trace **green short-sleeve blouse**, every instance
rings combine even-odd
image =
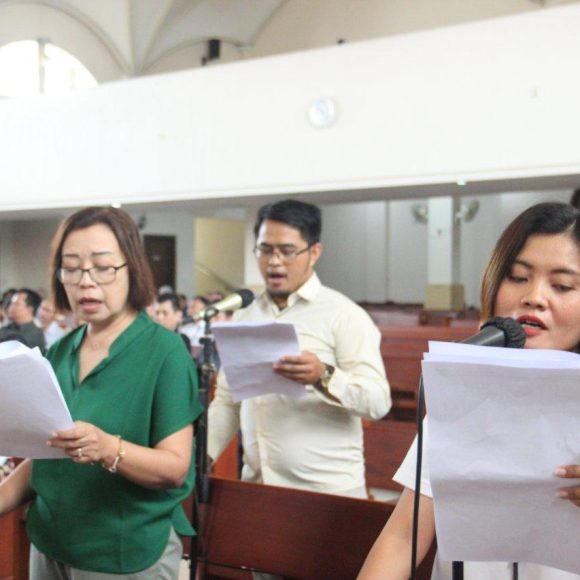
[[[193,532],[180,504],[191,492],[195,476],[194,456],[185,482],[180,488],[157,490],[144,488],[104,469],[99,464],[81,465],[69,460],[34,460],[31,481],[36,494],[27,517],[28,534],[37,549],[49,557],[79,569],[116,574],[133,573],[147,568],[160,558],[168,541],[171,525],[180,534],[190,536]],[[81,326],[52,346],[47,355],[54,369],[73,419],[92,423],[111,434],[119,434],[127,441],[144,446],[151,447],[194,421],[202,411],[198,396],[195,366],[180,337],[151,321],[145,313],[140,313],[133,323],[115,340],[107,357],[79,385],[78,360],[79,350],[86,328]]]

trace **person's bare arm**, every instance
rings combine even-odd
[[[407,580],[410,575],[413,519],[413,504],[415,495],[413,491],[405,489],[396,507],[370,551],[358,576],[358,580]],[[419,505],[419,524],[417,554],[417,565],[421,562],[431,547],[435,534],[433,503],[432,499],[421,494]]]
[[[190,466],[193,441],[193,425],[187,426],[163,439],[153,449],[122,440],[124,456],[117,464],[118,474],[144,487],[155,489],[175,488],[182,485],[187,475]],[[119,451],[119,441],[116,436],[106,433],[93,424],[77,421],[73,429],[57,433],[49,442],[51,446],[62,449],[75,463],[86,464],[99,462],[108,467],[113,465]]]
[[[32,461],[28,459],[20,464],[0,485],[0,516],[7,514],[33,498],[34,494],[30,484]]]

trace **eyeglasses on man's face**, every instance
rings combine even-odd
[[[93,282],[99,284],[109,284],[114,281],[118,270],[128,265],[125,263],[119,266],[94,266],[90,268],[68,267],[62,267],[57,270],[57,277],[62,284],[67,285],[75,285],[79,284],[85,272],[88,274]]]
[[[292,244],[282,244],[278,245],[260,244],[254,248],[254,253],[258,259],[262,259],[269,260],[272,256],[277,255],[282,260],[286,262],[292,261],[298,256],[310,250],[311,246],[310,244],[305,248],[300,250]]]

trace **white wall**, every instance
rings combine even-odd
[[[0,293],[7,289],[16,285],[14,275],[14,234],[15,224],[10,222],[0,223]]]
[[[141,235],[171,235],[176,237],[176,291],[184,293],[188,296],[193,296],[195,285],[195,276],[193,255],[194,245],[194,218],[191,212],[174,212],[170,211],[164,212],[159,211],[153,212],[147,211],[145,214],[147,219],[146,225],[141,231]],[[133,218],[137,221],[141,214],[132,214]]]
[[[149,67],[146,74],[159,74],[171,72],[176,70],[191,69],[202,66],[202,59],[207,53],[207,41],[204,41],[167,54]],[[242,60],[248,55],[248,51],[222,40],[220,48],[220,58],[209,62],[205,65],[209,67]]]
[[[202,276],[202,272],[198,272],[195,294],[207,294],[217,290],[228,291],[232,288],[240,288],[244,282],[245,260],[244,252],[245,238],[245,222],[240,220],[207,218],[196,218],[195,223],[195,243],[194,254],[190,258],[211,275]]]
[[[350,296],[359,298],[365,295],[365,277],[364,258],[366,250],[364,226],[366,221],[365,204],[348,204],[344,205],[328,205],[323,208],[323,228],[322,232],[323,253],[317,265],[316,269],[325,285],[339,289]]]
[[[390,201],[390,219],[389,256],[390,260],[389,277],[390,300],[395,302],[412,303],[422,303],[424,299],[424,293],[427,282],[427,273],[428,269],[427,254],[428,233],[426,224],[417,223],[411,214],[411,206],[420,201],[424,204],[425,200]]]
[[[264,282],[259,269],[256,257],[253,252],[255,245],[254,227],[259,206],[251,206],[246,209],[245,216],[245,234],[244,253],[245,257],[244,262],[244,286],[258,294],[262,292],[264,288]]]
[[[480,205],[477,215],[471,222],[462,222],[460,241],[461,248],[460,271],[461,282],[464,286],[465,294],[465,301],[468,306],[479,306],[479,291],[482,274],[496,242],[505,227],[525,207],[531,205],[535,202],[532,198],[519,210],[507,215],[500,211],[503,194],[498,195],[478,196],[462,198],[463,201],[468,203],[476,199]]]
[[[323,206],[323,241],[325,249],[317,269],[324,283],[344,293],[356,301],[384,302],[388,300],[400,303],[423,303],[427,284],[428,256],[428,238],[427,225],[416,222],[412,216],[411,206],[426,200],[411,200]],[[505,228],[518,214],[531,205],[544,201],[569,202],[571,191],[514,192],[461,198],[463,202],[479,200],[480,208],[474,219],[461,225],[461,238],[460,283],[464,285],[466,306],[479,306],[479,290],[482,274],[497,240]],[[386,214],[389,226],[385,229],[377,228],[376,217]],[[370,275],[376,277],[371,283],[364,284]],[[387,281],[381,285],[380,280],[386,273]],[[377,291],[384,293],[377,297]]]
[[[82,18],[72,13],[39,3],[11,2],[0,5],[0,46],[15,41],[43,38],[56,43],[60,47],[71,53],[85,65],[99,82],[106,82],[122,78],[128,73],[127,64],[121,53],[114,54],[108,49],[102,39],[83,23]],[[117,10],[111,21],[111,27],[116,23],[123,30],[123,20]]]
[[[344,293],[355,301],[415,303],[422,303],[427,282],[427,226],[414,221],[410,209],[414,203],[425,203],[425,199],[351,204],[322,204],[324,253],[316,268],[324,283]],[[481,205],[474,220],[462,223],[460,281],[465,287],[466,305],[479,306],[479,287],[484,267],[501,232],[513,218],[530,205],[543,201],[569,202],[571,191],[515,192],[461,198],[467,202],[477,199]],[[0,291],[12,286],[24,286],[47,290],[47,274],[49,245],[58,224],[57,220],[31,220],[0,224]],[[141,233],[177,236],[177,290],[191,296],[195,293],[194,251],[195,217],[191,212],[147,212],[147,225]],[[240,220],[245,214],[245,257],[238,265],[239,284],[257,290],[263,285],[252,251],[254,245],[253,226],[257,207],[246,210],[207,210],[202,213]],[[137,220],[142,214],[133,214]]]
[[[48,292],[48,264],[51,241],[61,220],[27,220],[0,223],[0,291],[12,286],[19,287],[24,286]],[[194,287],[193,249],[194,223],[193,215],[189,212],[146,212],[147,226],[140,233],[154,235],[176,235],[176,287],[179,292],[184,292],[189,296],[193,295]],[[143,214],[135,214],[131,216],[136,220]]]
[[[28,287],[46,294],[49,292],[49,259],[51,242],[60,222],[56,220],[36,220],[13,222],[12,270],[10,279],[3,288],[11,286],[20,287]],[[2,223],[0,227],[3,231],[6,224]]]
[[[177,30],[164,28],[169,2],[140,2],[136,10],[134,2],[127,0],[75,0],[43,3],[13,0],[0,5],[0,46],[11,41],[44,38],[69,51],[82,61],[100,82],[126,78],[142,74],[151,74],[199,67],[209,37],[222,38],[221,57],[209,65],[333,45],[340,39],[351,42],[525,12],[538,12],[549,6],[572,3],[576,0],[437,0],[437,9],[433,11],[433,0],[294,0],[283,2],[248,42],[249,30],[244,26],[230,28],[225,22],[234,10],[245,10],[239,6],[229,6],[225,3],[213,11],[204,10],[203,3],[198,3],[198,15],[187,37],[177,25]],[[164,35],[179,33],[181,41],[173,45]],[[157,43],[151,46],[152,34]],[[254,0],[245,0],[249,5]]]
[[[322,205],[323,217],[322,239],[323,249],[322,256],[315,268],[325,285],[338,289],[356,301],[385,302],[389,299],[388,284],[388,242],[390,233],[388,219],[389,204],[385,202]]]
[[[527,0],[435,0],[403,0],[292,0],[284,3],[256,38],[250,52],[252,56],[261,56],[335,44],[339,38],[349,42],[439,27],[481,19],[498,17],[524,12],[538,11],[542,9],[539,1]],[[546,6],[568,3],[575,0],[547,0]]]
[[[461,178],[476,181],[527,176],[580,174],[575,127],[580,125],[580,76],[571,74],[580,58],[580,4],[571,5],[516,16],[294,54],[106,85],[74,96],[0,102],[0,154],[2,162],[0,211],[123,201],[222,198],[320,191],[384,188],[417,184],[449,183]],[[339,122],[328,130],[310,128],[305,115],[312,100],[326,95],[338,100]]]

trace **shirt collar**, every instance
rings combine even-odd
[[[314,271],[311,276],[294,294],[299,297],[307,301],[311,301],[315,299],[319,292],[321,287],[321,283],[316,273]]]
[[[12,327],[16,330],[27,328],[31,326],[36,326],[33,321],[29,321],[31,322],[19,323],[11,322]]]
[[[141,311],[134,320],[113,342],[109,350],[109,355],[107,358],[111,358],[123,349],[142,333],[145,327],[152,322],[148,315],[143,311]],[[80,347],[83,339],[86,333],[87,325],[84,324],[74,338],[73,343],[73,351],[77,351]]]

